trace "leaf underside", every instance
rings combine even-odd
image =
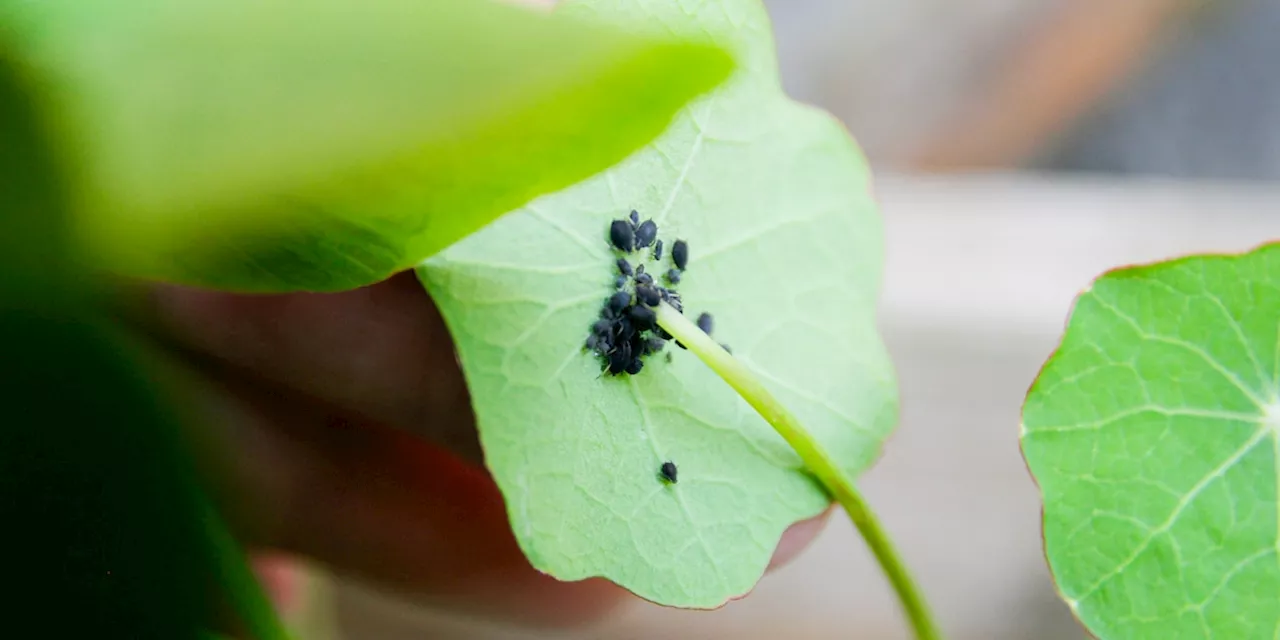
[[[1090,631],[1102,638],[1271,638],[1280,633],[1280,568],[1277,496],[1280,467],[1280,245],[1269,245],[1240,256],[1203,256],[1114,271],[1097,280],[1076,302],[1062,343],[1030,390],[1023,412],[1022,449],[1043,494],[1045,551],[1062,595]]]
[[[731,65],[724,51],[659,34],[646,36],[487,0],[432,0],[428,2],[320,0],[296,3],[117,0],[110,2],[48,1],[0,6],[0,55],[16,60],[40,82],[43,105],[57,120],[60,158],[68,169],[85,251],[96,265],[132,276],[238,291],[344,290],[375,282],[417,263],[517,205],[595,174],[659,134],[682,104],[725,78]]]
[[[647,30],[709,40],[734,52],[740,69],[727,84],[688,106],[662,136],[612,169],[576,186],[535,200],[426,262],[419,272],[454,336],[473,399],[488,466],[502,489],[517,539],[535,567],[565,581],[601,575],[657,604],[709,609],[748,592],[760,578],[785,528],[826,509],[830,501],[793,452],[749,406],[692,355],[669,344],[672,360],[655,354],[638,376],[603,376],[601,362],[582,346],[604,300],[612,293],[617,253],[608,243],[608,223],[635,209],[655,221],[668,248],[677,238],[688,241],[691,258],[681,285],[686,314],[714,313],[715,335],[767,383],[853,476],[869,467],[896,421],[896,384],[873,318],[882,264],[881,224],[871,197],[867,163],[842,127],[826,114],[789,101],[780,89],[768,19],[758,0],[603,0],[568,2],[561,11]],[[627,257],[656,275],[671,268],[670,250],[659,264],[646,250]],[[658,468],[668,459],[679,465],[679,484],[662,483]]]

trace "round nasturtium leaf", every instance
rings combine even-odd
[[[1061,594],[1082,622],[1099,638],[1271,638],[1280,633],[1280,522],[1277,518],[1280,442],[1280,245],[1269,245],[1243,255],[1193,257],[1107,273],[1077,300],[1063,342],[1030,390],[1023,412],[1022,449],[1043,494],[1045,551]]]
[[[667,251],[659,262],[646,250],[625,255],[660,279],[671,267],[671,248],[676,239],[688,241],[689,265],[679,286],[686,314],[713,313],[715,335],[768,384],[852,476],[869,466],[896,421],[896,384],[873,317],[882,264],[881,224],[871,196],[866,162],[844,129],[828,115],[788,100],[780,88],[767,14],[758,0],[582,0],[558,9],[645,30],[709,39],[735,53],[741,69],[722,88],[690,104],[663,135],[619,165],[583,183],[532,202],[424,263],[419,273],[452,331],[472,396],[488,466],[504,495],[516,538],[535,567],[562,580],[604,576],[654,603],[708,609],[749,591],[760,578],[785,528],[826,509],[830,500],[781,438],[713,372],[671,342],[635,376],[602,374],[602,360],[583,348],[591,326],[614,289],[618,252],[609,245],[609,224],[632,211],[656,222]],[[658,473],[666,460],[678,465],[678,484],[665,483]]]

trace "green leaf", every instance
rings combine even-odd
[[[1280,452],[1280,245],[1270,245],[1240,256],[1201,256],[1114,271],[1101,277],[1077,300],[1063,341],[1029,392],[1023,414],[1022,449],[1043,494],[1045,551],[1061,592],[1083,623],[1100,638],[1270,638],[1280,630],[1280,567],[1277,504]]]
[[[680,105],[724,79],[731,65],[722,50],[660,34],[638,35],[586,21],[484,0],[308,0],[304,2],[115,0],[8,2],[0,9],[0,47],[38,76],[49,111],[60,117],[60,155],[76,178],[72,185],[86,244],[97,263],[134,275],[226,289],[252,291],[341,290],[374,282],[418,262],[532,197],[570,185],[614,163],[661,132]]]
[[[5,566],[6,580],[21,587],[6,594],[6,625],[53,638],[111,637],[184,639],[198,637],[198,630],[235,613],[257,640],[280,638],[278,625],[236,543],[227,536],[222,519],[210,510],[176,411],[160,394],[152,362],[140,357],[138,347],[92,305],[93,292],[70,247],[69,217],[61,173],[49,151],[47,126],[32,101],[31,83],[0,53],[0,194],[4,194],[0,225],[0,404],[5,409],[0,436],[0,520],[8,524],[0,536],[0,547],[10,550]],[[219,597],[231,602],[230,610],[217,608]]]
[[[637,376],[602,376],[600,360],[582,346],[613,284],[617,254],[608,244],[608,224],[633,209],[656,221],[668,250],[660,263],[648,251],[628,256],[654,275],[668,271],[673,240],[687,239],[692,256],[680,290],[687,314],[710,311],[716,319],[715,335],[758,375],[852,476],[869,467],[896,420],[896,385],[873,318],[882,262],[881,224],[871,197],[867,164],[846,132],[830,116],[787,100],[779,85],[767,15],[758,0],[600,0],[569,3],[561,10],[643,29],[707,38],[733,51],[743,68],[721,88],[687,107],[663,136],[616,167],[572,188],[538,199],[427,261],[419,273],[453,333],[472,395],[487,463],[505,496],[516,537],[535,567],[563,580],[603,576],[654,602],[677,606],[712,608],[749,591],[760,577],[786,526],[826,510],[830,500],[785,442],[734,391],[692,355],[669,344],[672,361],[655,354]],[[678,463],[679,483],[666,486],[657,474],[667,459]]]

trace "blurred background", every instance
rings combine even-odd
[[[1057,341],[1074,294],[1108,267],[1191,252],[1244,250],[1280,235],[1280,190],[1273,182],[1280,174],[1280,0],[767,0],[775,22],[785,87],[794,98],[828,109],[846,123],[874,164],[886,222],[888,257],[882,319],[901,379],[903,424],[863,486],[923,583],[952,639],[1086,638],[1056,598],[1040,547],[1038,495],[1021,461],[1016,439],[1021,397]],[[640,604],[605,626],[573,635],[582,638],[906,638],[907,634],[889,590],[850,525],[837,516],[811,552],[763,582],[753,595],[713,613],[681,612]],[[417,608],[353,583],[336,584],[338,625],[351,638],[567,638],[480,627]]]

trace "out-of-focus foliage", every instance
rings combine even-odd
[[[37,78],[47,105],[56,116],[58,160],[70,167],[70,204],[79,219],[81,237],[96,263],[131,275],[243,291],[337,290],[366,285],[408,267],[533,197],[571,184],[611,165],[661,132],[678,108],[725,77],[731,65],[726,53],[715,47],[670,37],[637,35],[585,21],[484,0],[313,0],[286,2],[171,0],[6,2],[0,9],[0,46]]]

